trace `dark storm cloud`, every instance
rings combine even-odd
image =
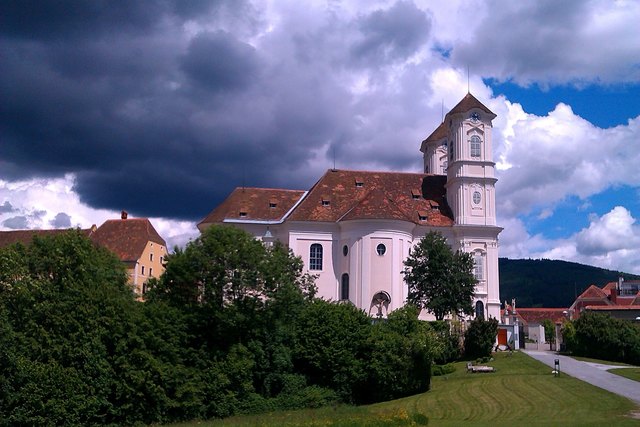
[[[56,215],[54,219],[50,221],[50,225],[54,228],[58,229],[61,228],[70,228],[71,226],[71,217],[65,213],[61,212]]]
[[[26,216],[17,216],[6,219],[1,223],[4,227],[16,230],[29,228],[28,227],[28,220]]]
[[[389,8],[342,22],[336,16],[313,28],[293,11],[284,15],[282,24],[267,31],[260,11],[244,1],[186,2],[111,2],[50,2],[33,12],[34,4],[10,3],[4,19],[13,23],[0,27],[0,132],[0,179],[14,180],[75,174],[75,188],[82,201],[96,208],[128,211],[137,215],[200,220],[236,186],[244,185],[307,189],[332,163],[332,153],[326,149],[333,146],[341,167],[356,167],[378,161],[382,168],[409,164],[420,156],[412,154],[411,159],[384,138],[408,138],[411,144],[419,144],[418,138],[387,125],[388,118],[402,115],[408,130],[421,111],[392,105],[415,93],[417,81],[401,82],[401,94],[393,93],[385,84],[357,103],[348,89],[348,76],[354,69],[373,70],[372,65],[398,64],[414,54],[429,35],[430,19],[411,2],[398,2]],[[365,132],[353,117],[359,115],[371,121]]]
[[[42,38],[96,37],[105,32],[118,31],[144,31],[155,24],[159,15],[166,11],[168,2],[162,1],[128,1],[114,2],[107,0],[78,1],[68,0],[15,0],[3,2],[0,24],[4,33],[12,36],[37,39]]]
[[[430,20],[424,11],[420,10],[413,2],[405,1],[399,1],[387,10],[377,10],[362,19],[359,26],[363,38],[352,47],[352,53],[356,59],[366,61],[377,64],[384,63],[389,60],[404,59],[414,54],[428,38],[431,25]]]
[[[213,91],[220,91],[238,89],[243,89],[257,77],[259,63],[254,48],[247,44],[240,42],[226,32],[218,31],[219,32],[202,34],[192,40],[182,61],[182,67],[188,77],[194,81],[198,89],[202,88]]]

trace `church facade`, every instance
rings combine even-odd
[[[491,133],[494,114],[471,94],[467,94],[445,117],[443,122],[420,146],[424,161],[424,173],[377,172],[329,169],[310,190],[293,190],[258,188],[237,188],[197,226],[201,231],[214,224],[226,224],[241,228],[266,242],[277,240],[287,244],[304,262],[306,271],[317,276],[318,296],[334,301],[347,300],[373,316],[384,317],[391,311],[403,306],[407,298],[408,288],[403,279],[404,262],[413,246],[429,231],[438,231],[446,238],[452,249],[472,253],[475,264],[474,274],[477,280],[474,302],[476,316],[500,318],[498,266],[498,235],[502,229],[496,225],[495,196],[495,165],[493,158]],[[431,317],[424,313],[420,317]]]

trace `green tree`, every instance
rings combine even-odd
[[[409,287],[408,299],[409,303],[433,313],[437,320],[443,320],[447,314],[473,314],[472,300],[475,290],[476,281],[473,275],[474,263],[471,254],[459,251],[453,252],[442,235],[437,232],[428,232],[411,251],[405,263],[404,277]]]
[[[547,343],[554,344],[555,342],[555,323],[550,319],[544,319],[542,323],[543,328],[544,326],[545,334],[545,340]]]
[[[465,332],[464,351],[466,357],[472,359],[486,357],[490,356],[495,343],[498,330],[498,321],[494,317],[487,320],[476,318],[470,324],[468,328]]]

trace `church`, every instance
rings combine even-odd
[[[496,225],[495,194],[495,164],[492,151],[492,120],[497,116],[471,94],[467,94],[444,118],[443,122],[419,145],[424,161],[424,173],[358,171],[329,169],[309,190],[297,190],[241,187],[236,189],[198,225],[200,232],[214,224],[226,224],[241,228],[268,244],[276,239],[285,243],[303,260],[307,272],[317,277],[318,296],[332,301],[349,301],[374,317],[384,317],[393,310],[403,306],[407,298],[408,288],[403,278],[404,262],[414,244],[430,231],[440,232],[454,250],[461,250],[472,254],[475,264],[474,273],[477,283],[474,297],[475,317],[500,318],[498,263],[498,235],[502,229]],[[421,318],[432,319],[431,315],[421,312]]]

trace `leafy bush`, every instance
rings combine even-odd
[[[490,356],[495,343],[498,330],[498,321],[494,318],[487,320],[476,318],[470,322],[469,326],[465,333],[464,351],[467,358],[472,359],[486,357]]]
[[[628,321],[611,318],[608,314],[585,312],[572,324],[575,328],[575,337],[569,336],[567,343],[568,349],[577,355],[612,361],[634,364],[640,364],[640,327]]]
[[[446,364],[460,359],[462,352],[462,336],[460,332],[460,326],[457,322],[453,324],[447,321],[433,321],[428,323],[437,335],[437,348],[439,351],[434,354],[434,360],[436,364]]]
[[[435,365],[433,366],[431,371],[433,376],[441,376],[450,374],[454,372],[455,372],[456,368],[454,364],[452,363],[448,363],[450,364],[440,365]]]
[[[386,322],[372,324],[370,317],[350,304],[338,304],[314,299],[315,288],[311,277],[302,273],[302,261],[280,244],[268,249],[247,235],[230,228],[213,227],[185,248],[167,258],[167,273],[153,283],[146,303],[136,302],[120,261],[113,254],[97,247],[78,231],[36,240],[29,246],[14,246],[0,250],[0,425],[138,425],[224,417],[236,414],[320,406],[341,402],[356,403],[380,401],[423,391],[429,388],[432,361],[437,347],[435,334],[426,323],[418,321],[415,307],[393,311]]]

